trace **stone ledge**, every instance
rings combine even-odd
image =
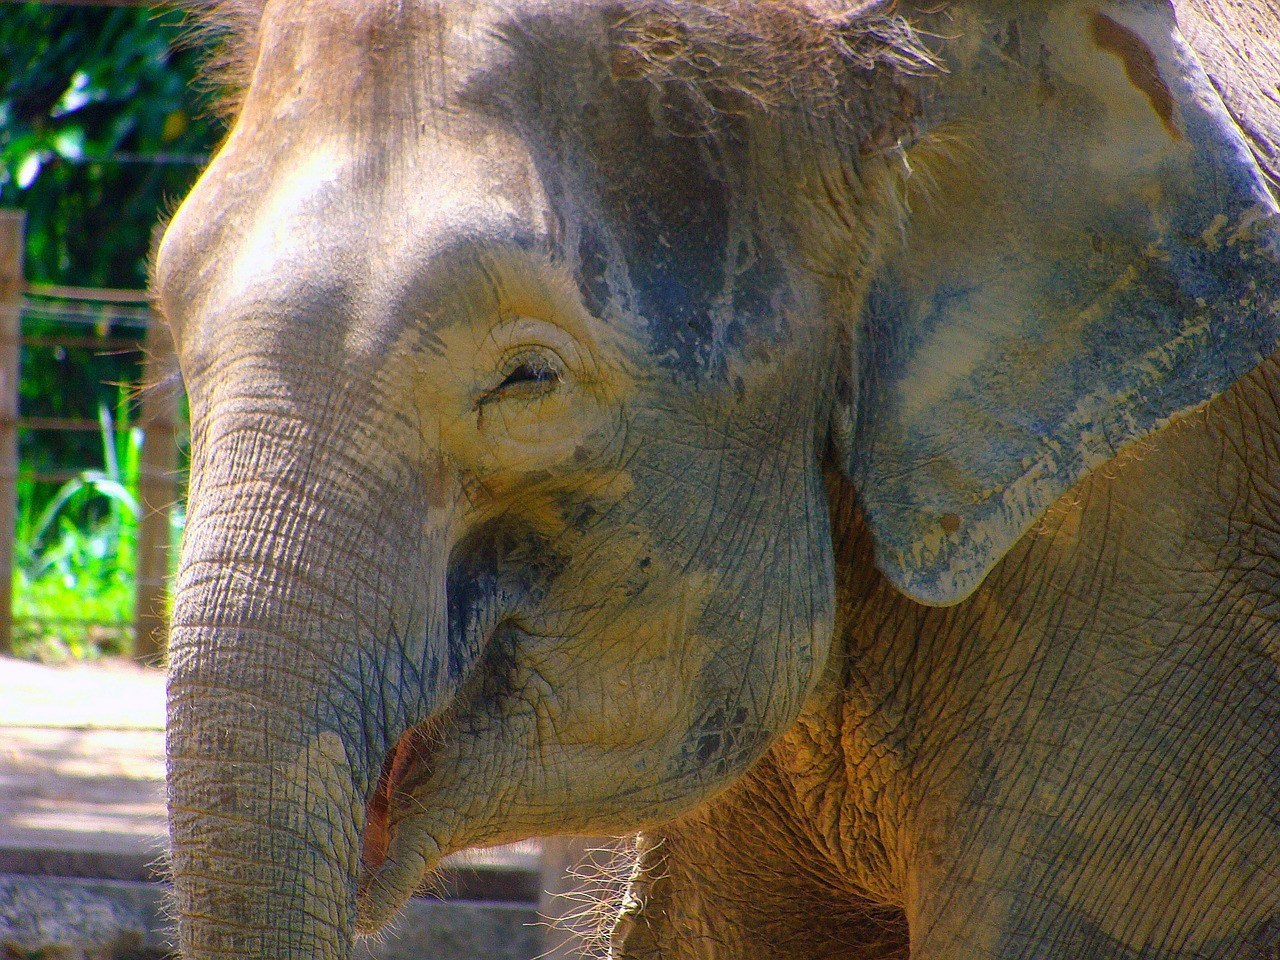
[[[353,960],[533,960],[544,953],[543,926],[534,907],[525,905],[413,899],[382,941],[365,941],[357,946]]]
[[[167,953],[162,904],[166,889],[158,884],[103,880],[96,881],[0,874],[0,944],[6,957],[46,960],[156,960]]]
[[[164,856],[122,851],[98,851],[6,845],[0,841],[0,876],[59,879],[159,882],[165,880]],[[536,862],[490,862],[468,863],[465,856],[447,859],[439,871],[419,892],[420,897],[434,899],[532,904],[538,902],[541,890]]]
[[[159,960],[170,955],[167,932],[170,926],[165,910],[166,886],[153,883],[55,878],[0,874],[0,956],[9,960]],[[383,938],[358,944],[353,960],[531,960],[542,953],[543,929],[534,906],[526,904],[413,899]]]
[[[0,840],[0,875],[20,875],[29,877],[124,881],[161,881],[164,875],[163,857],[140,852],[79,850],[29,845],[9,845]]]

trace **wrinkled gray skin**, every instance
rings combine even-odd
[[[173,327],[192,410],[192,486],[173,620],[168,738],[173,867],[184,957],[347,958],[355,935],[379,928],[446,853],[538,834],[643,831],[638,869],[611,944],[618,958],[1254,958],[1280,950],[1280,671],[1277,577],[1280,293],[1275,203],[1262,170],[1279,124],[1270,81],[1243,72],[1274,57],[1275,18],[1222,2],[1217,23],[1179,11],[1195,54],[1160,0],[962,0],[940,7],[839,11],[790,3],[277,2],[233,11],[251,73],[231,136],[170,225],[156,264],[156,294]]]

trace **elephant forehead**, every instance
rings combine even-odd
[[[459,24],[467,18],[469,4],[452,5],[448,14],[440,3],[354,3],[347,0],[271,0],[263,8],[249,96],[245,100],[244,114],[251,113],[259,100],[276,104],[277,120],[305,114],[327,105],[339,116],[356,120],[362,110],[374,110],[382,120],[402,114],[406,120],[431,99],[443,101],[459,70],[464,70],[477,41],[470,36],[460,45],[451,35],[450,23]]]
[[[730,183],[702,139],[671,135],[654,117],[646,85],[615,82],[607,66],[608,41],[604,9],[592,4],[367,4],[320,0],[293,3],[268,2],[258,32],[260,53],[240,116],[226,144],[176,217],[157,260],[158,295],[168,314],[187,326],[186,347],[218,354],[231,323],[262,346],[314,335],[338,364],[384,359],[414,321],[449,319],[438,308],[476,267],[478,252],[518,253],[563,265],[587,311],[654,349],[659,361],[691,381],[711,377],[727,383],[733,359],[748,347],[773,348],[796,339],[788,320],[810,316],[814,304],[798,305],[780,250],[781,234],[756,211],[753,177]]]
[[[538,257],[548,246],[550,211],[538,177],[517,137],[490,121],[464,142],[442,131],[419,133],[405,140],[364,144],[347,128],[319,122],[305,135],[285,135],[267,150],[272,124],[248,112],[172,221],[156,262],[157,290],[163,307],[179,329],[182,353],[224,353],[229,334],[251,353],[304,342],[337,365],[380,363],[402,345],[405,332],[495,310],[494,276],[481,262],[486,255]]]
[[[327,195],[341,199],[325,215],[348,213],[363,224],[373,247],[380,236],[369,230],[368,199],[380,200],[407,220],[481,180],[484,192],[504,196],[526,184],[527,177],[496,169],[522,153],[510,132],[467,101],[467,91],[505,49],[493,13],[467,3],[443,5],[428,3],[390,4],[307,0],[299,3],[268,2],[259,25],[256,60],[236,122],[215,166],[215,179],[232,182],[235,196],[290,193],[320,166],[341,171],[327,180],[335,186]],[[403,227],[395,240],[405,242]]]
[[[255,93],[303,112],[326,107],[344,123],[359,123],[363,115],[382,123],[395,118],[411,124],[443,109],[446,114],[465,100],[477,72],[501,59],[510,50],[513,25],[548,16],[578,25],[581,43],[590,43],[589,33],[600,33],[601,5],[548,0],[502,3],[468,0],[268,0],[263,6],[256,36],[250,93],[243,108],[250,112]],[[429,120],[434,127],[450,119],[436,115]]]

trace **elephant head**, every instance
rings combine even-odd
[[[1280,323],[1275,204],[1253,157],[1163,3],[959,0],[940,11],[750,2],[268,2],[260,9],[229,8],[251,68],[229,138],[172,221],[157,256],[156,296],[173,329],[192,412],[192,482],[172,623],[169,743],[171,831],[184,956],[346,957],[354,934],[379,928],[446,853],[543,833],[637,831],[691,811],[738,780],[795,721],[837,649],[836,579],[849,557],[831,523],[832,485],[852,484],[875,542],[875,565],[903,594],[926,606],[962,602],[1063,491],[1126,444],[1222,391],[1275,349]]]

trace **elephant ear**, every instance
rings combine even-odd
[[[873,279],[853,344],[851,400],[839,413],[834,435],[876,538],[878,567],[905,593],[930,605],[962,601],[1046,509],[1085,473],[1137,438],[1217,395],[1271,353],[1280,339],[1280,278],[1277,209],[1252,154],[1165,4],[1143,1],[1086,4],[974,1],[949,5],[947,70],[922,110],[922,137],[907,154],[907,227]]]

